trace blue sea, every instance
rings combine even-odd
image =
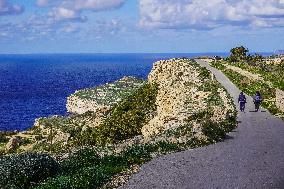
[[[154,62],[161,59],[166,59],[176,57],[192,57],[204,55],[213,55],[226,56],[226,53],[199,53],[197,54],[47,54],[25,55],[0,55],[0,131],[15,130],[23,131],[29,128],[33,125],[35,118],[56,115],[66,115],[66,100],[69,95],[80,89],[92,87],[100,85],[117,80],[125,76],[134,76],[146,79],[151,69]]]

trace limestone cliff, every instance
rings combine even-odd
[[[68,112],[78,114],[82,114],[89,111],[96,112],[104,112],[108,111],[116,104],[129,95],[134,91],[144,84],[144,81],[133,77],[124,77],[119,80],[109,84],[102,85],[98,87],[76,91],[76,92],[67,98],[67,103],[66,107]]]
[[[193,61],[186,59],[171,59],[169,60],[162,60],[155,63],[148,77],[148,81],[151,83],[157,83],[159,87],[156,103],[157,107],[157,114],[149,123],[142,128],[142,133],[144,137],[148,138],[164,132],[168,130],[176,129],[185,125],[191,121],[193,125],[193,130],[197,135],[202,136],[202,127],[193,120],[190,120],[192,116],[204,112],[211,114],[210,120],[214,122],[220,122],[226,119],[227,114],[234,111],[234,108],[226,92],[208,71],[204,68],[202,68]]]

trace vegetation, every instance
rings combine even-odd
[[[262,104],[263,107],[268,109],[272,114],[275,114],[280,113],[280,110],[278,110],[275,104],[275,88],[270,87],[267,83],[259,81],[256,81],[258,82],[249,79],[249,78],[242,75],[238,73],[228,69],[227,68],[224,72],[230,80],[234,82],[238,87],[239,89],[243,91],[247,94],[251,96],[255,95],[256,90],[257,91],[260,91],[264,100]]]
[[[3,143],[8,142],[8,138],[6,134],[7,133],[1,132],[0,133],[0,143]]]
[[[235,64],[242,63],[249,64],[255,66],[261,67],[263,69],[267,69],[266,65],[268,64],[263,64],[264,58],[262,55],[258,54],[253,54],[255,55],[248,54],[249,50],[243,46],[239,46],[241,47],[236,47],[231,49],[230,51],[231,53],[229,57],[227,59],[228,62]]]
[[[51,177],[44,182],[38,185],[35,189],[64,189],[69,188],[78,189],[82,188],[87,189],[92,189],[101,187],[104,184],[111,180],[113,176],[123,171],[129,169],[133,165],[140,165],[150,160],[158,154],[164,154],[175,151],[178,151],[184,148],[186,144],[179,144],[167,142],[158,142],[160,143],[152,144],[136,145],[128,148],[119,154],[113,154],[100,157],[96,149],[88,148],[82,149],[72,155],[61,163],[61,169],[55,176]],[[196,139],[192,139],[187,145],[195,146],[202,143]]]
[[[237,85],[239,89],[243,91],[247,94],[251,96],[255,95],[255,91],[260,91],[264,99],[262,106],[267,109],[273,114],[284,114],[275,106],[275,89],[278,88],[284,91],[284,61],[278,64],[269,64],[265,63],[264,59],[261,55],[250,56],[250,55],[246,57],[246,61],[231,62],[230,56],[227,61],[220,61],[212,62],[211,65],[216,68],[224,72],[229,79],[235,84]],[[230,64],[252,73],[260,75],[264,80],[253,80],[248,77],[241,74],[233,70],[227,68],[226,65],[230,65]]]
[[[44,126],[46,133],[42,132],[35,132],[38,133],[37,139],[42,139],[34,145],[34,150],[39,151],[45,151],[55,153],[67,152],[72,148],[87,145],[103,145],[107,143],[116,143],[121,141],[141,134],[141,128],[153,117],[156,110],[155,100],[157,93],[157,85],[153,84],[148,84],[146,83],[126,98],[116,105],[113,108],[99,126],[95,127],[91,127],[87,124],[96,120],[96,113],[91,112],[87,112],[83,114],[69,117],[63,117],[59,116],[48,118],[44,118],[40,120],[40,125]],[[59,132],[65,133],[68,138],[67,144],[60,141],[55,142],[54,137]]]
[[[156,99],[159,86],[155,84],[144,83],[133,90],[126,91],[126,97],[114,90],[114,95],[118,95],[122,98],[119,103],[113,106],[97,127],[90,126],[90,123],[95,122],[97,115],[93,112],[87,112],[81,115],[74,115],[66,117],[56,116],[49,118],[39,119],[40,127],[36,127],[29,131],[35,134],[35,139],[27,139],[22,143],[29,144],[36,141],[29,140],[37,140],[32,150],[39,151],[44,151],[48,152],[56,157],[57,161],[48,155],[44,154],[34,154],[28,153],[0,158],[0,188],[25,188],[48,189],[78,189],[99,188],[111,181],[113,177],[128,170],[133,166],[140,165],[150,160],[154,157],[164,154],[202,146],[217,142],[224,139],[226,133],[235,128],[236,124],[236,112],[228,112],[226,119],[219,123],[212,122],[211,119],[214,114],[214,106],[224,106],[223,102],[218,91],[222,86],[215,80],[211,77],[211,73],[206,69],[200,66],[195,62],[191,63],[196,66],[202,84],[197,84],[193,82],[187,82],[189,88],[194,86],[199,90],[209,95],[206,101],[207,106],[206,110],[196,112],[189,116],[185,125],[165,131],[149,142],[145,144],[138,144],[132,145],[128,143],[122,143],[126,146],[119,146],[121,142],[141,134],[141,128],[151,120],[156,114]],[[87,92],[86,94],[82,93],[75,94],[85,98],[97,98],[93,94]],[[193,131],[194,124],[200,125],[202,131],[198,131],[201,137]],[[66,137],[65,141],[56,140],[59,134],[62,138]],[[99,88],[97,92],[102,92],[103,88]],[[108,87],[113,88],[113,85],[108,84]],[[176,139],[186,138],[186,140],[178,140]],[[105,98],[111,101],[112,97]],[[4,136],[3,141],[7,140]],[[62,158],[62,153],[65,158]]]
[[[228,59],[230,62],[234,62],[243,61],[247,60],[247,54],[249,51],[248,49],[242,46],[238,47],[236,47],[231,49],[230,51],[231,53]]]
[[[142,126],[146,124],[153,116],[156,109],[155,103],[157,92],[157,85],[153,84],[146,84],[136,91],[124,101],[115,107],[108,118],[98,127],[94,131],[94,136],[96,143],[102,144],[109,143],[113,143],[133,137],[141,134],[141,130]]]
[[[53,158],[46,154],[41,154],[28,153],[24,154],[14,155],[8,156],[4,156],[0,157],[0,187],[5,189],[6,188],[17,188],[22,189],[29,188],[37,183],[44,181],[48,177],[56,175],[60,169],[59,165]]]
[[[133,77],[126,77],[124,78],[109,84],[107,84],[93,88],[81,90],[76,92],[74,95],[81,98],[82,99],[94,100],[99,104],[103,104],[112,105],[116,104],[118,99],[124,99],[130,95],[144,84],[145,84],[145,81],[141,79],[137,79]]]

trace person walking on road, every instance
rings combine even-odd
[[[238,102],[239,104],[240,102],[240,111],[244,112],[245,108],[246,101],[246,97],[242,91],[239,95]]]
[[[260,105],[262,101],[263,100],[259,91],[256,91],[256,95],[253,97],[253,101],[255,105],[255,112],[258,112]]]

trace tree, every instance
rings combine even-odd
[[[231,53],[229,57],[229,61],[234,62],[240,61],[244,61],[247,60],[247,54],[249,51],[248,49],[243,46],[239,46],[241,47],[236,47],[231,49],[230,52]]]
[[[247,62],[252,66],[256,66],[262,68],[263,68],[264,71],[267,71],[268,69],[268,68],[265,62],[264,61],[264,57],[262,55],[258,54],[253,54],[255,55],[248,55],[247,58]]]

